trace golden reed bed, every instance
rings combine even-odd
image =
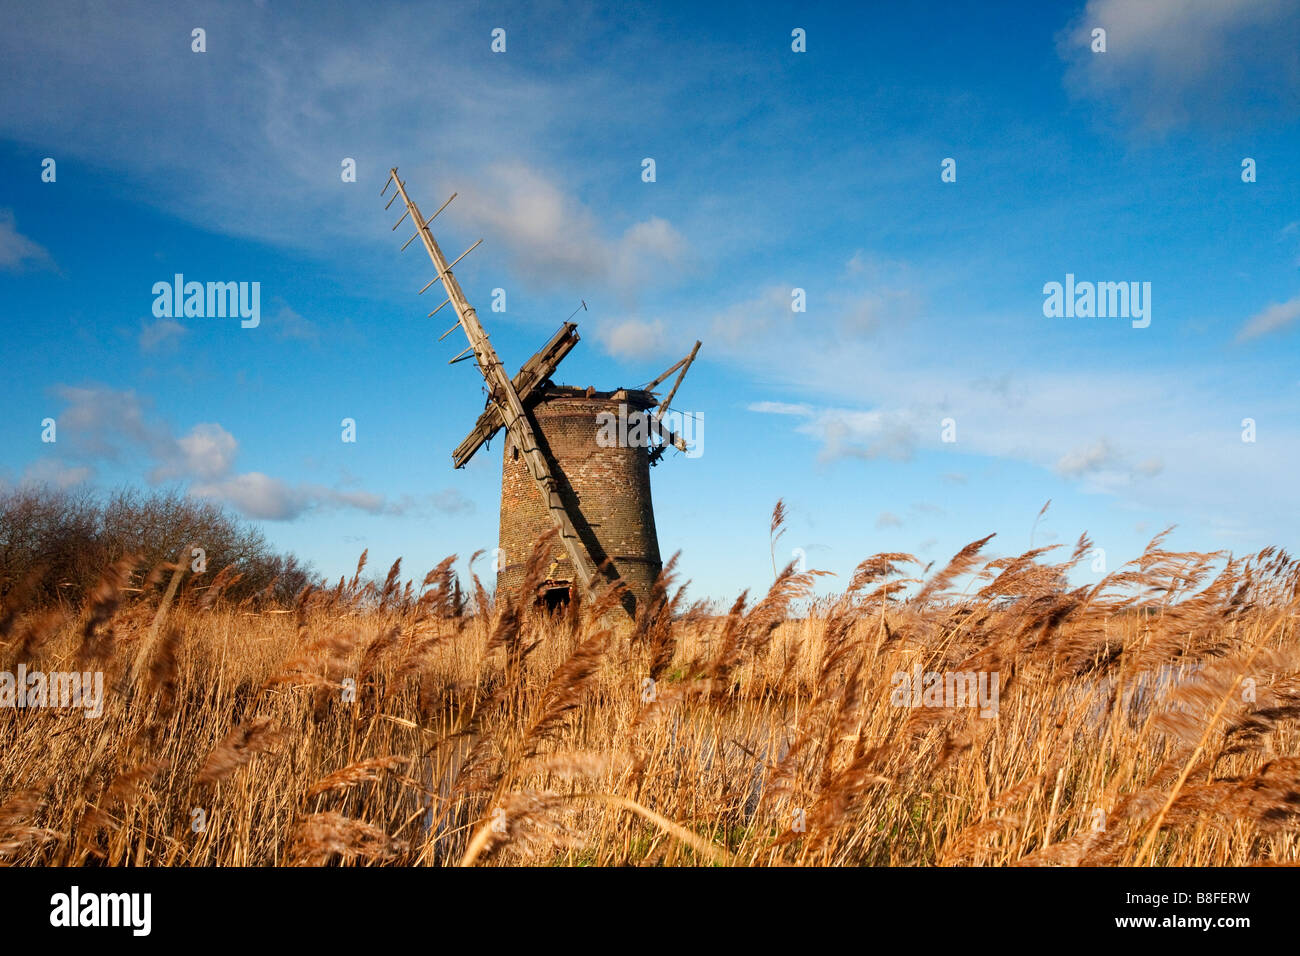
[[[653,606],[633,625],[617,618],[611,593],[552,616],[487,596],[475,578],[464,595],[447,559],[415,587],[395,564],[386,581],[304,591],[292,607],[231,606],[221,597],[231,575],[197,582],[184,567],[135,568],[130,558],[115,563],[82,609],[28,610],[22,582],[10,589],[0,620],[0,670],[103,672],[103,714],[50,706],[0,709],[0,862],[22,865],[778,865],[1242,865],[1298,862],[1300,662],[1296,652],[1297,563],[1274,549],[1242,559],[1163,550],[1160,536],[1141,557],[1093,586],[1070,587],[1065,574],[1089,552],[1086,537],[1061,564],[1049,548],[991,561],[981,557],[986,538],[925,578],[910,555],[881,554],[862,562],[843,595],[810,601],[815,573],[786,568],[762,597],[718,614],[675,591],[671,561]],[[997,703],[951,700],[952,674],[996,680]],[[935,674],[928,706],[912,678]],[[541,579],[543,560],[533,560],[526,589]]]

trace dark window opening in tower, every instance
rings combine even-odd
[[[539,603],[549,612],[553,612],[567,608],[570,600],[570,585],[566,583],[558,583],[545,588],[539,596]]]

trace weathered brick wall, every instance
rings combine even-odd
[[[556,478],[580,536],[587,541],[597,565],[608,556],[639,602],[648,594],[661,566],[651,500],[648,451],[646,447],[601,447],[597,442],[599,412],[618,414],[621,403],[630,411],[644,411],[652,400],[643,392],[597,393],[590,398],[579,391],[552,387],[531,411],[542,449],[556,469]],[[506,567],[497,576],[498,592],[516,594],[521,583],[525,565],[536,540],[553,526],[524,460],[507,435],[504,443],[500,538]],[[552,552],[548,578],[572,582],[576,577],[563,547],[557,543]]]

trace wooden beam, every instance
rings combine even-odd
[[[657,418],[661,417],[670,405],[686,374],[694,360],[701,346],[701,342],[697,340],[688,356],[678,363],[681,369],[675,382],[667,397],[658,406]],[[659,381],[667,377],[667,372]]]
[[[437,276],[433,279],[420,290],[418,294],[422,294],[435,282],[443,278],[443,274],[450,272],[450,269],[457,264],[481,244],[482,240],[481,238],[449,265]],[[428,227],[426,222],[421,228],[423,230]]]
[[[672,365],[659,376],[642,387],[646,391],[651,391],[660,384],[681,367],[685,365],[689,366],[699,348],[701,343],[697,341],[694,348],[690,354]]]
[[[538,387],[552,375],[560,362],[579,341],[576,324],[568,322],[533,356],[523,366],[511,382],[522,401],[527,401]],[[483,445],[504,425],[499,406],[491,401],[471,431],[453,452],[453,463],[456,468],[462,468]]]
[[[659,384],[675,370],[680,369],[673,386],[669,393],[656,407],[651,417],[651,425],[664,443],[650,450],[650,463],[656,464],[670,445],[683,452],[689,451],[689,447],[685,440],[663,425],[662,420],[694,360],[701,346],[701,342],[697,340],[690,353],[660,376],[651,386]]]
[[[687,442],[662,423],[660,418],[651,416],[650,422],[652,429],[662,438],[662,443],[649,449],[650,464],[656,464],[662,457],[668,447],[672,446],[683,452],[688,452],[690,447]]]

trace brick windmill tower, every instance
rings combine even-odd
[[[393,167],[380,197],[396,184],[389,206],[400,196],[406,207],[394,230],[409,216],[417,231],[401,248],[421,239],[438,273],[420,291],[421,295],[440,280],[447,297],[428,317],[451,304],[458,322],[441,335],[439,341],[460,327],[470,343],[450,364],[472,358],[488,386],[486,409],[453,454],[454,467],[463,467],[501,428],[507,433],[503,456],[498,593],[516,595],[534,542],[553,528],[559,532],[544,584],[537,595],[521,597],[553,606],[567,600],[571,588],[589,589],[619,579],[628,587],[623,606],[631,613],[646,599],[662,566],[653,516],[649,470],[671,446],[692,456],[699,450],[665,424],[664,417],[701,345],[697,341],[689,354],[642,388],[603,392],[555,385],[550,380],[560,362],[580,340],[574,323],[568,322],[510,378],[451,269],[481,243],[481,239],[449,264],[428,226],[455,197],[455,193],[426,221]],[[675,372],[676,380],[662,401],[654,390]]]

